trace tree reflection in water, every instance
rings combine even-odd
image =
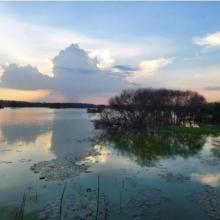
[[[197,155],[199,153],[206,141],[206,136],[204,135],[180,134],[168,133],[156,133],[152,134],[146,133],[141,133],[131,134],[109,131],[105,130],[100,134],[98,141],[103,144],[110,145],[119,152],[123,155],[127,156],[135,160],[139,165],[144,166],[152,165],[161,159],[165,159],[174,158],[180,156],[186,159],[186,158]]]
[[[212,144],[213,148],[211,150],[214,156],[218,158],[220,158],[220,138],[218,137],[214,138],[213,137]]]

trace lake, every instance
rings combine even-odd
[[[99,116],[92,114],[88,114],[85,109],[50,109],[38,108],[8,109],[0,109],[0,220],[41,219],[102,219],[123,220],[158,219],[169,220],[173,219],[184,220],[188,219],[197,220],[220,219],[220,136],[204,135],[186,135],[166,134],[150,135],[142,140],[128,136],[109,134],[99,129],[95,129],[93,121]]]

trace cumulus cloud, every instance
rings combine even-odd
[[[0,65],[0,78],[4,73],[4,67]]]
[[[220,47],[220,30],[219,32],[211,33],[206,35],[202,37],[197,37],[193,38],[193,40],[195,43],[196,44],[200,46],[205,46],[216,47]]]
[[[143,57],[156,56],[165,56],[169,55],[175,51],[176,47],[169,39],[155,36],[147,37],[124,37],[116,41],[111,38],[100,39],[100,38],[86,35],[71,28],[38,24],[33,22],[26,21],[7,12],[0,13],[0,29],[3,30],[0,35],[0,74],[1,80],[0,84],[1,88],[13,89],[13,93],[18,90],[26,91],[41,90],[40,94],[49,94],[48,100],[55,100],[76,101],[80,99],[92,99],[93,96],[100,97],[99,100],[103,99],[103,94],[110,94],[112,95],[129,86],[125,77],[134,73],[138,69],[119,65],[121,63],[128,63],[132,66],[136,66]],[[82,49],[75,45],[67,46],[72,42],[76,42]],[[61,51],[59,50],[63,48],[67,48]],[[46,101],[46,99],[40,99]]]
[[[56,71],[56,70],[60,70],[65,69],[71,71],[76,71],[79,73],[89,73],[98,71],[96,60],[91,60],[87,53],[76,44],[72,44],[64,50],[61,50],[57,56],[53,59],[53,67],[57,74],[59,74],[60,71]]]
[[[87,46],[89,48],[91,44],[97,45],[99,41],[93,38],[88,37],[75,31],[43,25],[40,25],[26,22],[15,18],[9,15],[0,14],[0,29],[5,31],[0,34],[0,65],[4,65],[6,63],[18,63],[24,65],[29,65],[36,66],[40,72],[48,75],[52,75],[53,71],[53,64],[50,59],[56,55],[59,52],[60,48],[64,48],[68,46],[70,42],[74,41]]]
[[[6,13],[0,13],[0,29],[3,30],[0,35],[0,65],[7,63],[19,63],[19,64],[36,66],[41,73],[52,75],[53,69],[51,58],[55,56],[59,52],[60,48],[65,48],[72,42],[77,42],[82,47],[89,51],[89,54],[97,59],[97,64],[100,69],[109,69],[114,64],[116,60],[120,62],[127,60],[130,60],[128,62],[136,64],[140,57],[157,56],[162,54],[163,56],[174,52],[176,46],[168,39],[155,36],[150,38],[133,37],[132,39],[123,38],[116,41],[109,39],[102,39],[93,36],[89,36],[77,31],[72,28],[70,29],[56,26],[42,25],[25,21]]]
[[[52,95],[56,94],[60,96],[64,97],[69,101],[80,101],[80,99],[86,99],[86,97],[98,96],[102,93],[109,93],[118,92],[123,86],[123,79],[117,79],[113,76],[111,71],[106,71],[101,69],[97,67],[98,62],[97,59],[91,58],[88,53],[90,52],[81,49],[77,44],[73,44],[65,49],[60,51],[59,54],[52,59],[53,65],[53,77],[50,77],[41,73],[37,68],[30,65],[23,66],[15,64],[11,64],[4,67],[3,74],[1,81],[1,87],[17,89],[22,90],[39,90],[46,89],[51,91]]]
[[[108,69],[112,67],[112,66],[115,61],[115,60],[112,55],[110,51],[111,50],[94,50],[90,52],[89,55],[92,59],[95,59],[97,63],[97,67],[104,70],[104,69]]]
[[[142,61],[137,69],[124,65],[116,65],[111,67],[112,63],[105,60],[105,63],[111,64],[108,68],[100,68],[100,60],[97,54],[92,56],[91,55],[90,51],[82,49],[76,44],[72,44],[61,51],[51,60],[53,68],[52,73],[53,77],[50,77],[39,71],[36,67],[29,65],[21,65],[15,64],[5,65],[2,69],[3,74],[1,78],[1,87],[10,89],[31,91],[36,90],[47,90],[47,98],[55,100],[57,99],[65,101],[98,100],[96,101],[100,103],[104,98],[102,97],[109,97],[128,87],[134,83],[143,83],[145,79],[151,75],[155,74],[158,70],[172,62],[172,60],[163,58],[151,60]]]
[[[171,63],[172,61],[172,59],[168,58],[159,58],[161,59],[146,60],[141,62],[138,69],[126,77],[127,81],[131,83],[140,83],[140,84],[144,83],[144,80],[150,76],[154,75],[155,73],[163,67]]]
[[[21,66],[16,64],[12,64],[5,66],[1,80],[1,87],[11,88],[15,89],[28,90],[42,89],[46,89],[50,87],[50,77],[47,76],[40,73],[37,68],[30,65],[25,66]]]
[[[54,63],[54,74],[55,88],[59,90],[63,94],[67,97],[71,98],[73,95],[79,99],[80,95],[82,97],[94,94],[95,95],[105,92],[116,92],[120,90],[123,86],[123,79],[119,80],[114,78],[111,73],[111,71],[107,71],[97,68],[98,61],[96,59],[92,59],[85,50],[81,49],[76,45],[71,45],[71,46],[62,51],[53,61]]]

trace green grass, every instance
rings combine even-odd
[[[220,135],[220,125],[214,125],[200,124],[199,127],[193,127],[177,126],[173,126],[167,127],[164,129],[167,133],[168,132],[179,134],[179,133],[184,134],[200,135],[204,134],[208,135]]]

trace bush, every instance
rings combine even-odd
[[[195,120],[196,117],[201,110],[202,106],[206,102],[205,98],[196,92],[164,89],[139,89],[135,90],[127,90],[123,91],[120,95],[114,97],[109,100],[109,108],[104,110],[101,115],[101,123],[107,126],[114,127],[122,129],[144,129],[153,130],[158,129],[162,126],[167,125],[180,125],[188,123],[191,125]]]

